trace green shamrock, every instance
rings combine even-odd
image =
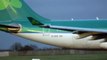
[[[15,7],[16,8],[21,8],[22,6],[22,2],[21,4],[20,0],[0,0],[0,10],[3,10],[9,7],[13,10],[12,11],[16,13]]]

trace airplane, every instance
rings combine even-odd
[[[37,42],[43,43],[60,47],[64,48],[81,49],[107,49],[107,20],[105,19],[85,20],[54,20],[45,18],[39,15],[35,12],[22,0],[0,0],[0,31],[3,31],[17,36],[31,40]]]

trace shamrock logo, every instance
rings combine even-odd
[[[16,12],[15,8],[21,8],[22,6],[22,2],[21,4],[20,0],[0,0],[0,10],[3,10],[9,7],[10,9],[11,7],[11,9],[15,14]]]

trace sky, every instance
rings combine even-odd
[[[42,16],[50,19],[60,20],[64,19],[62,20],[70,20],[72,17],[75,21],[75,19],[96,19],[96,17],[99,17],[99,19],[107,19],[107,0],[24,0],[34,11]],[[32,44],[36,45],[41,48],[50,47],[54,47],[52,46],[46,45],[39,43],[24,39],[10,34],[4,32],[0,32],[0,49],[6,49],[10,48],[10,47],[13,43],[18,42],[22,43],[23,45]]]
[[[53,19],[68,19],[68,20],[72,18],[77,19],[96,19],[94,18],[98,17],[102,19],[106,19],[107,17],[107,6],[106,8],[107,4],[107,0],[26,0],[27,3],[33,3],[28,5],[35,11],[41,15],[48,18]]]

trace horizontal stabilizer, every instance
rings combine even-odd
[[[20,30],[20,27],[18,26],[13,26],[0,24],[0,30],[3,31],[7,32],[16,33]]]
[[[0,24],[0,29],[1,27],[10,28],[17,28],[19,27],[7,25]]]

